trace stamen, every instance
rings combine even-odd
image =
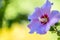
[[[47,18],[39,18],[39,21],[43,22],[47,22]]]
[[[40,17],[38,17],[39,21],[43,24],[46,24],[49,20],[48,16],[46,14]]]

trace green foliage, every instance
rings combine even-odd
[[[51,26],[49,31],[55,31],[53,27],[54,26]]]
[[[59,26],[60,24],[60,22],[59,22],[55,24],[55,26]]]
[[[58,36],[60,36],[60,30],[58,30],[57,33]]]
[[[19,14],[15,19],[11,19],[7,20],[8,28],[11,28],[11,25],[16,22],[21,23],[23,22],[21,21],[26,21],[27,23],[28,19],[27,17],[29,16],[26,14]]]
[[[60,37],[58,37],[57,40],[60,40]]]
[[[8,4],[8,1],[7,3],[8,0],[0,0],[0,28],[2,28],[3,20],[6,8]]]

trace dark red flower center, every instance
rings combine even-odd
[[[43,14],[45,15],[42,15],[39,19],[42,24],[46,24],[49,20],[49,18],[47,14]]]

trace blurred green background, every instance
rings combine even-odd
[[[29,15],[31,15],[34,10],[34,8],[39,7],[40,7],[47,1],[45,0],[0,0],[0,40],[56,40],[60,40],[60,39],[58,39],[59,35],[58,37],[56,33],[52,33],[48,31],[48,33],[44,35],[36,34],[37,33],[31,34],[29,34],[29,30],[30,31],[27,26],[29,23],[28,19],[27,19]],[[51,0],[49,1],[53,3],[53,5],[51,9],[52,10],[56,10],[60,11],[60,0]],[[58,26],[57,29],[60,30],[60,26]]]

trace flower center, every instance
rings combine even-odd
[[[49,18],[47,14],[42,15],[40,18],[39,16],[39,20],[42,24],[46,24],[49,20]]]

